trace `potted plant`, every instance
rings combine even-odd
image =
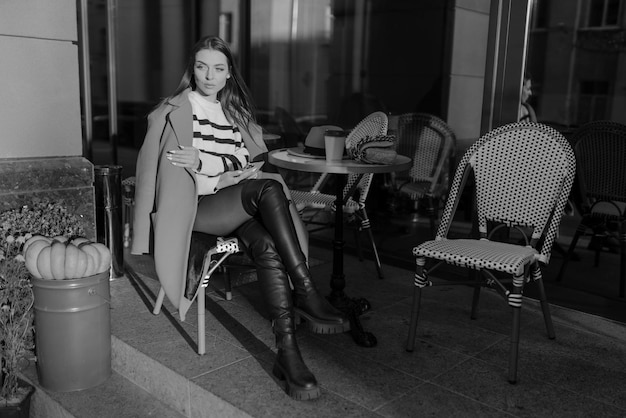
[[[2,246],[0,253],[0,353],[1,360],[0,416],[28,416],[30,395],[34,392],[32,387],[19,379],[20,363],[30,351],[33,345],[33,317],[32,308],[34,300],[33,292],[23,258],[19,252],[20,242],[10,235],[2,238]],[[7,410],[3,415],[2,409]]]
[[[71,236],[83,236],[84,232],[80,218],[68,212],[64,205],[46,200],[34,201],[33,206],[25,206],[0,213],[0,357],[1,361],[0,376],[0,416],[28,416],[27,406],[34,389],[29,384],[19,378],[20,370],[32,355],[34,346],[33,325],[33,309],[34,297],[30,275],[26,267],[22,251],[24,243],[34,234],[54,236],[65,234]],[[1,407],[6,407],[7,411],[3,412]],[[22,407],[18,406],[22,402]]]

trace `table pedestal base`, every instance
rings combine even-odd
[[[328,297],[329,302],[336,308],[346,315],[350,322],[350,333],[354,341],[359,345],[365,347],[373,347],[377,345],[377,339],[372,333],[364,330],[360,321],[359,316],[371,309],[369,301],[363,298],[350,298],[342,291],[333,291]]]

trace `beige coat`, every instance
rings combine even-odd
[[[133,229],[132,254],[142,254],[151,252],[150,243],[154,243],[152,251],[154,255],[155,267],[160,283],[171,303],[177,308],[185,304],[184,290],[191,235],[197,208],[197,199],[195,175],[191,170],[173,166],[166,158],[166,151],[177,149],[179,145],[192,146],[192,110],[187,90],[155,110],[149,115],[147,133],[138,156],[136,171],[136,184]],[[267,150],[262,138],[262,129],[253,123],[250,128],[251,135],[245,129],[241,130],[243,140],[253,159]]]

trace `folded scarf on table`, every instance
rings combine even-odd
[[[397,154],[395,150],[395,145],[396,139],[394,135],[383,135],[379,136],[367,136],[359,140],[351,147],[347,151],[349,156],[355,160],[366,163],[375,164],[389,164],[395,161]]]

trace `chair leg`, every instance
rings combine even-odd
[[[361,214],[361,229],[367,231],[368,235],[372,248],[374,256],[379,279],[384,279],[384,276],[380,259],[375,242],[371,227],[370,221],[367,215],[365,208],[360,210]]]
[[[421,287],[415,286],[414,290],[412,307],[408,338],[407,337],[406,351],[410,352],[414,351],[416,335],[416,331],[420,308],[421,298]]]
[[[406,351],[413,352],[415,345],[416,331],[420,308],[421,300],[421,293],[422,289],[428,282],[424,268],[426,260],[423,258],[416,258],[416,270],[414,282],[413,302],[412,303],[411,318],[409,328],[409,332],[406,345]]]
[[[510,343],[509,366],[508,379],[509,383],[514,384],[517,382],[517,367],[518,359],[519,343],[520,325],[521,307],[513,307],[512,318],[512,331]]]
[[[619,297],[622,298],[625,296],[624,294],[626,290],[626,221],[622,221],[620,225],[619,244],[620,259],[619,266],[620,264],[619,273]]]
[[[198,331],[197,329],[198,339],[198,354],[202,355],[206,353],[205,334],[205,314],[206,316],[205,302],[206,294],[205,290],[209,283],[209,281],[213,274],[232,253],[229,252],[221,253],[220,258],[216,261],[211,257],[216,254],[214,249],[211,249],[205,257],[202,269],[202,277],[192,301],[197,298]]]
[[[198,303],[198,313],[197,311],[198,319],[198,328],[197,332],[198,338],[198,354],[203,356],[206,352],[205,331],[205,301],[206,295],[204,291],[203,291],[197,295]],[[202,289],[206,288],[201,283],[198,289]]]
[[[469,274],[471,281],[475,282],[473,295],[472,300],[472,304],[470,318],[473,320],[477,319],[478,313],[478,307],[480,298],[481,286],[481,273],[475,270],[470,269]]]
[[[224,285],[225,297],[227,301],[233,300],[232,299],[232,288],[231,273],[229,268],[225,267],[223,270],[224,274]]]
[[[594,257],[594,261],[593,265],[594,267],[598,267],[600,263],[600,258],[601,248],[599,247],[595,249]]]
[[[524,276],[522,276],[513,278],[513,286],[511,292],[508,296],[508,303],[512,310],[512,326],[510,343],[509,364],[508,379],[509,383],[514,384],[517,382],[517,370],[519,346],[520,325],[522,294],[524,282]]]
[[[410,217],[410,219],[409,219],[411,223],[415,223],[419,222],[419,200],[417,199],[412,201],[412,207]]]
[[[161,309],[163,301],[165,296],[165,292],[163,288],[161,287],[158,294],[153,310],[153,314],[156,315],[160,314]]]
[[[561,281],[564,273],[568,264],[570,259],[571,259],[575,249],[577,243],[580,237],[586,230],[586,226],[581,222],[578,226],[573,237],[569,247],[562,263],[556,279],[557,283]]]
[[[542,278],[537,283],[540,295],[540,303],[544,318],[544,321],[549,339],[555,339],[555,333],[548,302],[546,296],[545,290]]]
[[[535,282],[538,287],[540,302],[541,307],[547,332],[549,339],[555,339],[555,333],[550,311],[549,305],[546,294],[542,276],[539,266],[536,263],[533,268],[534,269],[533,276],[535,278]]]
[[[358,227],[354,227],[353,231],[354,233],[354,239],[357,252],[357,255],[360,262],[363,262],[364,259],[361,245],[359,232],[363,229],[362,227],[362,223],[359,219],[359,223],[360,222]]]

